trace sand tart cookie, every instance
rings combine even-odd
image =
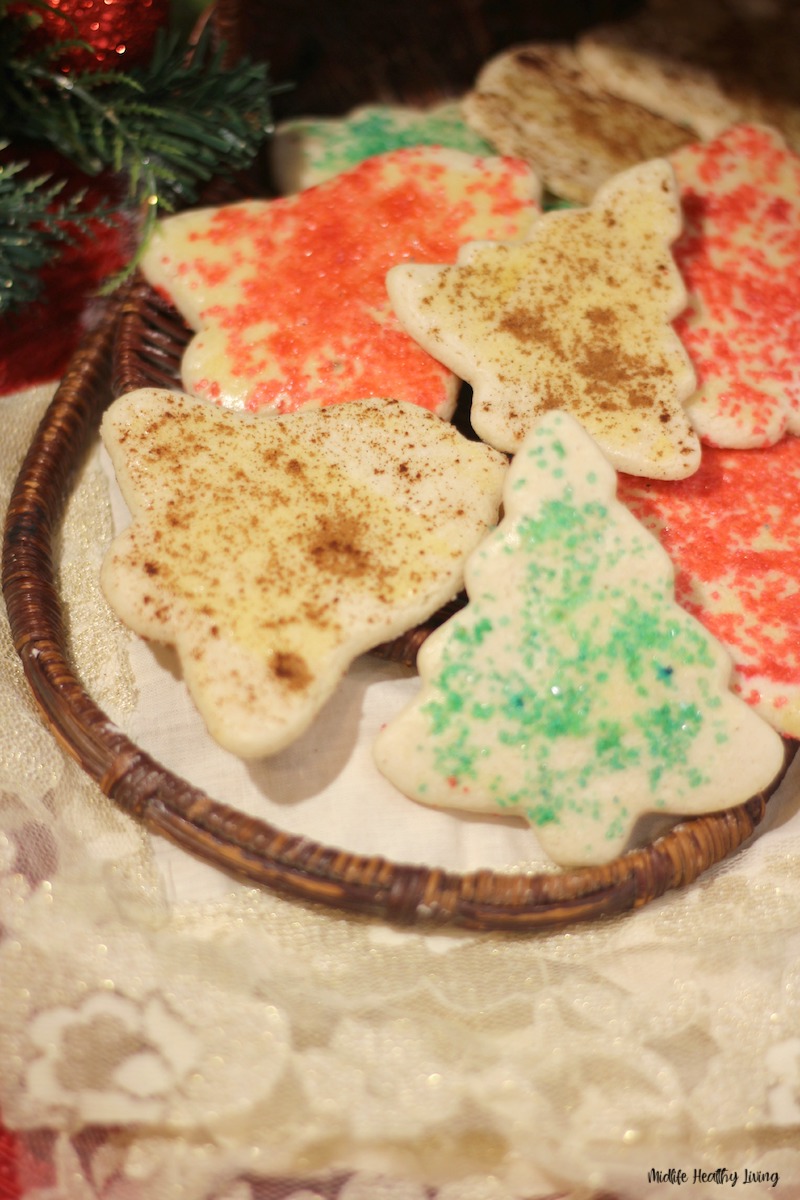
[[[270,201],[254,201],[178,214],[161,222],[141,265],[150,283],[167,294],[197,334],[187,346],[181,367],[185,390],[231,407],[289,412],[307,405],[331,404],[377,394],[411,401],[449,418],[459,386],[450,372],[416,345],[400,327],[385,293],[385,274],[392,265],[405,261],[454,261],[459,245],[474,237],[516,238],[526,232],[537,210],[538,185],[527,167],[518,161],[474,157],[457,151],[423,147],[375,157],[329,182],[294,196]]]
[[[650,0],[643,10],[624,21],[591,29],[577,43],[578,56],[585,67],[608,92],[641,105],[679,124],[685,124],[704,138],[713,138],[731,124],[746,121],[769,123],[782,131],[791,145],[800,151],[800,73],[797,68],[797,47],[800,36],[800,8],[790,0],[769,0],[765,3],[733,3],[729,0],[696,0],[690,5],[681,0]]]
[[[464,438],[450,425],[414,405],[376,399],[273,418],[231,411],[180,393],[145,388],[118,399],[107,412],[101,430],[133,521],[112,543],[102,567],[103,590],[120,618],[143,637],[176,646],[189,690],[214,739],[242,758],[274,753],[304,731],[357,654],[395,636],[429,616],[461,588],[464,559],[497,516],[506,464],[503,456]]]
[[[344,118],[298,118],[278,124],[270,145],[271,162],[275,185],[281,194],[290,194],[318,184],[352,168],[367,158],[405,147],[432,145],[454,148],[474,155],[488,156],[494,153],[489,143],[466,124],[457,101],[449,101],[427,109],[385,104],[364,105],[353,110]]]
[[[774,730],[728,690],[731,670],[729,657],[704,628],[675,604],[672,563],[657,542],[615,498],[615,474],[601,452],[570,416],[555,412],[540,420],[516,456],[506,478],[503,521],[467,560],[467,606],[430,636],[417,660],[423,687],[411,705],[383,730],[375,743],[376,764],[401,791],[426,804],[524,817],[535,828],[543,850],[562,865],[601,863],[622,852],[641,813],[699,814],[743,801],[769,784],[783,764],[783,744]]]
[[[608,178],[644,160],[665,156],[691,138],[688,131],[636,105],[607,94],[580,64],[572,47],[562,42],[519,46],[492,59],[481,71],[471,92],[463,100],[463,112],[469,124],[503,154],[513,155],[529,162],[547,189],[555,195],[585,204]]]
[[[786,433],[800,434],[800,156],[789,150],[779,135],[766,127],[737,125],[710,143],[696,143],[670,157],[679,183],[684,215],[684,231],[673,250],[689,293],[689,307],[676,319],[676,328],[693,361],[698,375],[698,389],[686,408],[695,429],[706,443],[724,447],[748,448],[773,443]]]
[[[726,647],[734,663],[734,689],[782,734],[800,739],[800,589],[797,580],[800,557],[800,516],[796,499],[800,491],[800,439],[788,438],[774,445],[744,452],[704,447],[701,466],[692,478],[675,485],[620,476],[619,497],[660,540],[676,567],[677,599]]]
[[[555,408],[572,412],[598,442],[617,469],[658,478],[684,478],[698,468],[701,447],[682,407],[696,387],[693,366],[670,323],[686,304],[685,288],[668,248],[680,230],[680,209],[672,170],[666,160],[653,160],[614,177],[599,190],[591,208],[548,213],[536,220],[527,239],[516,244],[476,243],[461,249],[456,266],[406,265],[395,267],[387,277],[387,288],[402,324],[423,346],[473,386],[472,425],[481,438],[498,449],[516,452],[538,416]]]

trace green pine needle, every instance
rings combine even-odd
[[[74,242],[90,228],[92,220],[115,220],[115,213],[106,206],[96,207],[90,212],[82,211],[83,191],[65,200],[59,199],[65,183],[45,175],[33,177],[24,175],[28,163],[13,162],[0,166],[0,314],[22,306],[37,298],[40,289],[39,272],[63,246]]]
[[[180,38],[159,31],[150,65],[125,72],[61,72],[54,66],[65,43],[28,57],[23,53],[18,20],[0,16],[0,125],[5,133],[50,145],[89,176],[109,169],[127,179],[128,201],[140,214],[140,248],[122,273],[107,284],[110,291],[136,267],[158,216],[196,202],[201,185],[214,177],[248,169],[272,127],[271,96],[277,89],[271,86],[266,65],[239,61],[234,70],[223,67],[222,51],[214,48],[207,29],[190,54]],[[20,229],[21,209],[31,204],[24,253],[0,259],[4,290],[15,302],[31,293],[20,272],[33,269],[37,228],[42,232],[41,262],[51,256],[53,240],[65,240],[63,223],[67,218],[75,229],[81,227],[74,206],[53,206],[61,186],[42,179],[22,183],[16,169],[8,169],[0,179],[0,248],[12,244]]]

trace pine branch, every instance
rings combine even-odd
[[[106,206],[97,206],[90,213],[81,210],[84,193],[80,192],[67,199],[59,200],[65,182],[44,175],[29,177],[24,174],[28,164],[22,161],[0,165],[0,315],[24,305],[36,298],[40,290],[39,271],[65,245],[73,243],[90,229],[92,221],[113,221],[118,214]]]
[[[271,125],[270,89],[265,65],[242,63],[234,71],[223,68],[221,52],[213,49],[207,30],[187,61],[186,50],[177,37],[158,33],[153,60],[147,68],[134,68],[129,72],[76,72],[64,75],[48,65],[10,59],[7,91],[12,102],[11,130],[50,144],[90,175],[132,163],[142,164],[144,177],[157,183],[158,202],[168,208],[196,198],[196,186],[222,168],[235,171],[249,166]],[[137,182],[130,198],[142,200],[141,189]]]
[[[241,61],[231,70],[223,66],[222,51],[214,49],[207,29],[189,55],[178,36],[159,33],[150,65],[125,72],[61,72],[55,65],[66,44],[61,43],[29,56],[24,53],[19,20],[0,15],[0,126],[6,134],[49,144],[90,177],[109,169],[127,178],[129,203],[140,212],[140,249],[119,277],[109,281],[109,291],[135,268],[158,216],[196,202],[201,185],[219,174],[240,172],[250,166],[272,126],[271,95],[278,90],[270,85],[266,65]],[[65,212],[41,228],[52,231]],[[19,193],[14,219],[19,221]],[[26,253],[32,254],[32,237]]]

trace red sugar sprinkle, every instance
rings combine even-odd
[[[764,127],[736,125],[710,143],[692,145],[676,152],[671,158],[680,185],[685,227],[673,250],[687,286],[691,304],[674,324],[697,368],[699,391],[688,410],[700,436],[709,445],[745,448],[768,445],[788,432],[800,432],[800,156],[788,149],[777,133]]]
[[[462,155],[460,172],[474,195],[449,193],[450,169],[431,148],[399,150],[370,160],[316,188],[276,201],[225,206],[191,234],[192,256],[187,260],[174,255],[169,262],[177,303],[196,286],[200,325],[221,331],[222,344],[215,344],[230,366],[232,402],[286,413],[308,403],[329,403],[372,396],[393,396],[439,412],[452,393],[452,375],[402,331],[386,295],[385,275],[394,264],[405,262],[453,263],[461,243],[479,237],[508,238],[522,235],[537,210],[531,200],[531,178],[525,165],[509,159],[488,169],[482,160]],[[209,380],[219,377],[223,396],[227,390],[216,365],[198,354],[196,373]],[[209,260],[205,247],[225,248],[224,258]],[[190,375],[184,380],[190,389],[197,387]],[[478,214],[488,208],[488,222]]]

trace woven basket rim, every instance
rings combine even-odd
[[[421,864],[396,863],[385,858],[354,853],[285,832],[214,799],[156,762],[113,724],[79,682],[68,655],[55,579],[53,538],[80,459],[96,436],[101,414],[114,395],[147,383],[174,387],[181,338],[189,335],[179,318],[138,276],[124,291],[77,352],[34,437],[14,488],[5,523],[2,583],[14,642],[38,708],[56,739],[113,801],[148,828],[233,876],[309,903],[423,927],[454,925],[484,931],[531,931],[554,928],[636,909],[669,890],[688,883],[743,844],[759,824],[782,775],[764,792],[727,810],[686,819],[643,848],[631,850],[603,866],[531,874],[486,870],[460,874]],[[414,653],[426,633],[402,645],[402,654]],[[795,750],[787,742],[784,772]]]

